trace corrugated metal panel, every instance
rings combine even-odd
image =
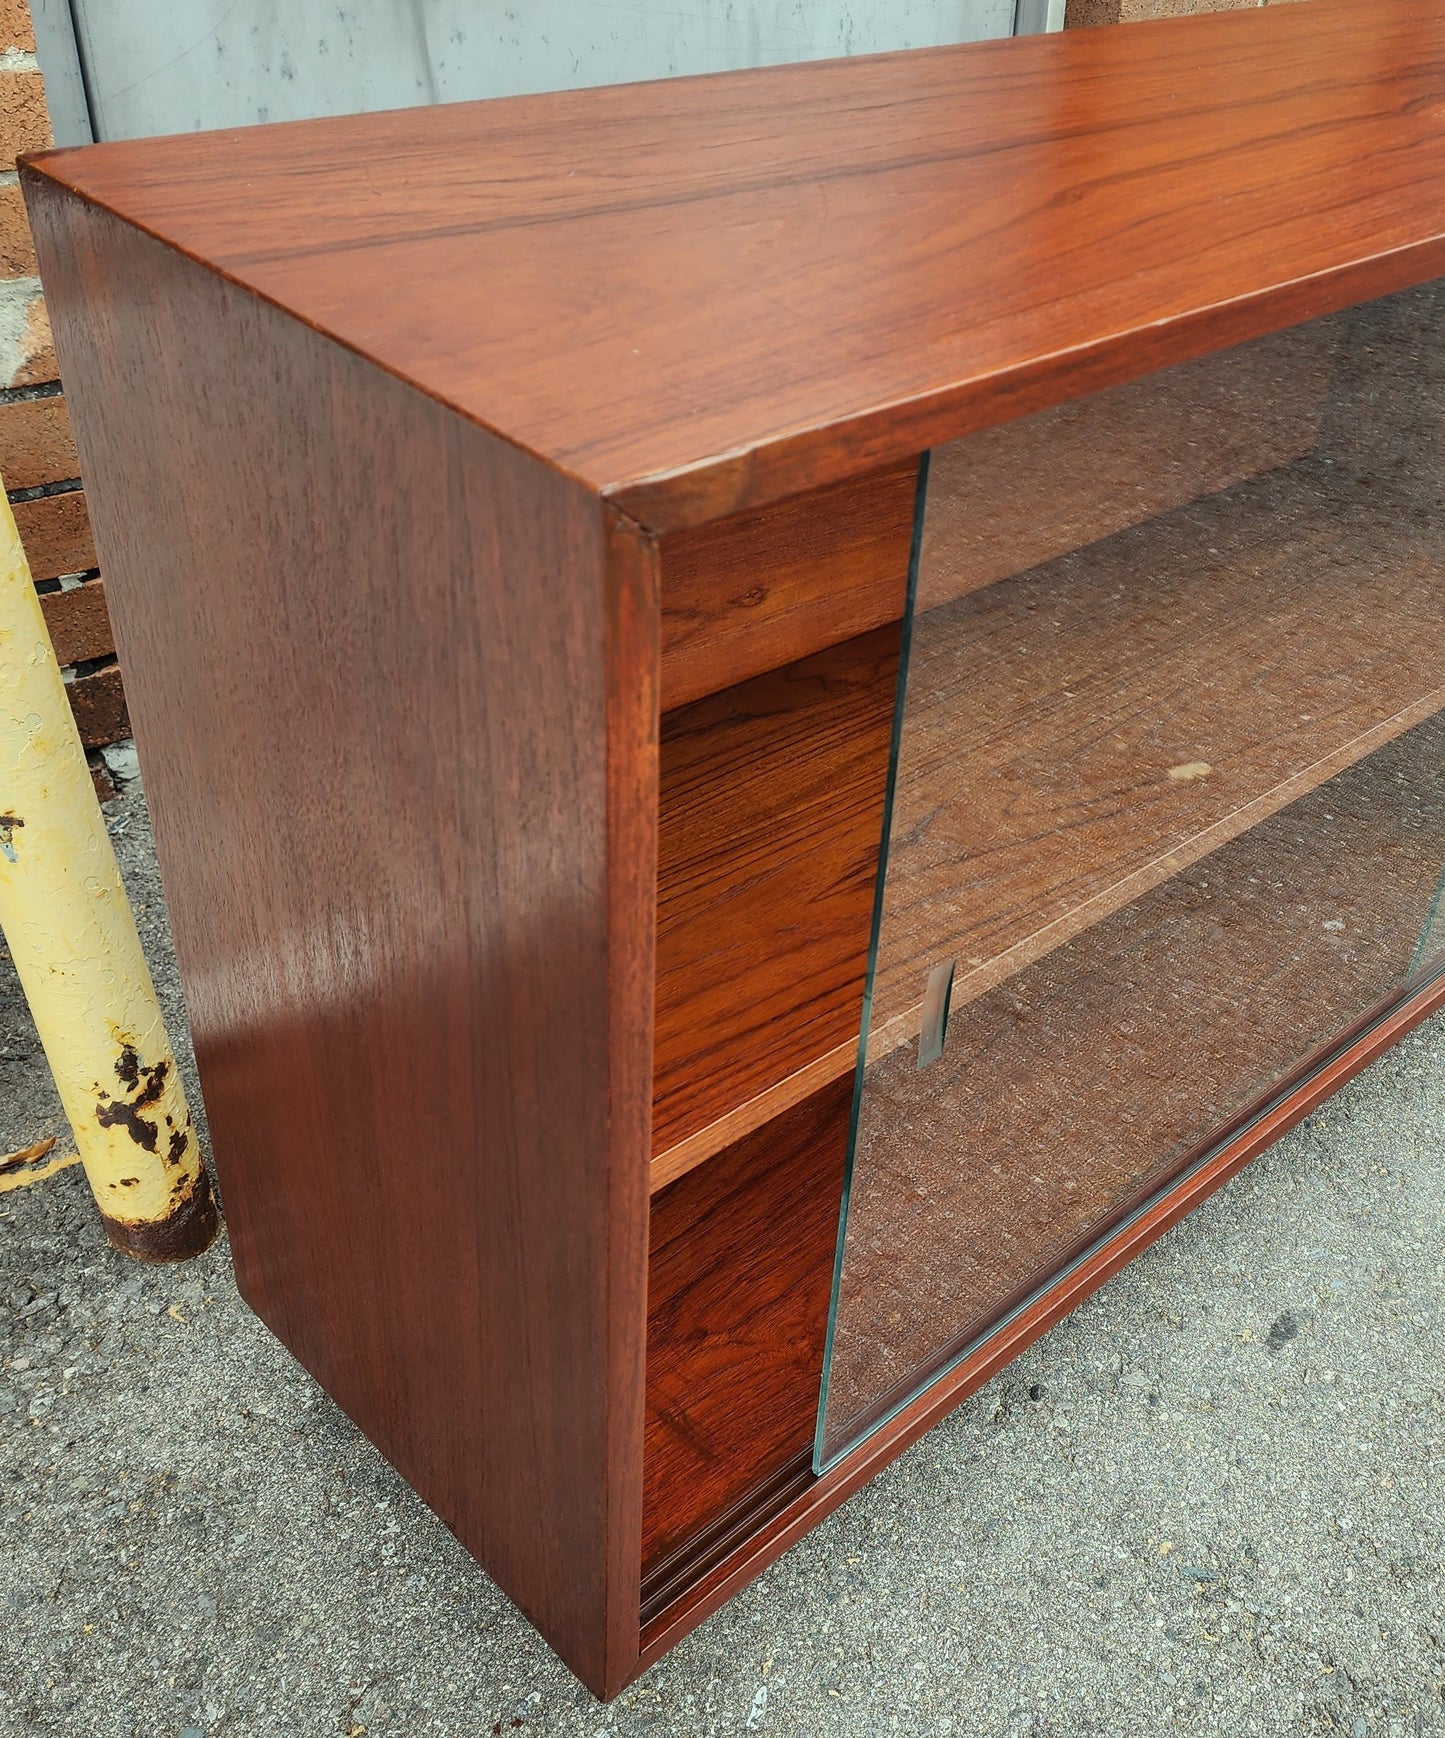
[[[697,0],[688,8],[639,0],[166,0],[70,0],[97,137],[116,138],[706,72],[1009,35],[1016,23],[1028,30],[1049,25],[1056,0]]]

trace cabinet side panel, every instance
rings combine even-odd
[[[635,1663],[645,1249],[645,1094],[609,1078],[609,999],[634,980],[608,957],[609,874],[609,831],[642,806],[607,786],[608,648],[644,642],[610,618],[602,509],[572,484],[276,310],[98,211],[32,179],[29,196],[126,673],[240,1284],[246,1298],[595,1689],[612,1689]],[[649,1049],[645,1004],[624,1054]]]

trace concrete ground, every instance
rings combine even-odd
[[[1445,1022],[1423,1028],[1228,1187],[817,1530],[608,1709],[592,1701],[398,1477],[237,1300],[224,1242],[193,1265],[147,1270],[106,1249],[78,1169],[0,1198],[0,1734],[83,1734],[87,1738],[341,1738],[553,1734],[1036,1734],[1445,1734],[1445,1167]],[[0,959],[0,1154],[63,1128],[42,1059],[6,962]],[[109,812],[175,1035],[184,1028],[141,796],[134,789]]]

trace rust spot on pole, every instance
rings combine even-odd
[[[171,1064],[165,1058],[147,1067],[141,1065],[135,1049],[127,1044],[114,1065],[117,1076],[132,1090],[139,1086],[140,1090],[129,1100],[113,1101],[103,1089],[98,1092],[101,1101],[96,1110],[97,1121],[102,1128],[124,1127],[130,1138],[147,1152],[156,1153],[158,1146],[159,1128],[157,1123],[144,1119],[138,1114],[140,1110],[158,1101],[162,1094]],[[176,1157],[173,1136],[169,1156]]]
[[[98,1105],[96,1111],[96,1120],[102,1128],[123,1127],[132,1140],[147,1152],[156,1153],[158,1138],[157,1125],[142,1118],[131,1104],[124,1102],[111,1102]]]
[[[14,848],[13,835],[15,830],[23,828],[25,823],[21,817],[12,813],[0,814],[0,853],[11,862],[18,862],[18,856]]]
[[[169,1068],[168,1060],[163,1059],[142,1072],[146,1077],[146,1085],[132,1101],[133,1108],[140,1108],[153,1103],[160,1097]]]
[[[194,1184],[187,1187],[163,1218],[136,1223],[113,1217],[102,1210],[101,1217],[109,1242],[132,1257],[154,1263],[174,1262],[194,1257],[210,1246],[218,1231],[218,1216],[207,1173],[203,1169]]]

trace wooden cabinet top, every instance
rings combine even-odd
[[[33,197],[48,177],[222,273],[554,465],[656,532],[693,524],[908,455],[942,439],[1445,271],[1445,4],[1440,0],[1310,0],[1304,4],[802,66],[53,151],[27,162]]]

